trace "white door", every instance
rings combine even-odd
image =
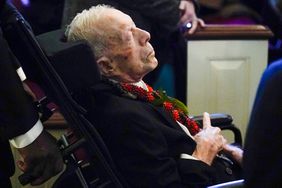
[[[192,115],[198,115],[205,111],[212,113],[227,113],[233,116],[234,122],[240,129],[243,137],[245,136],[246,128],[253,103],[256,91],[261,75],[267,64],[268,40],[208,40],[206,41],[196,40],[194,41],[188,41],[188,50],[187,91],[187,98],[189,109],[189,113]]]

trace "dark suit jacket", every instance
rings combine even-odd
[[[5,39],[3,38],[2,33],[0,27],[0,154],[1,158],[0,163],[0,175],[7,176],[11,176],[14,172],[14,164],[13,159],[8,142],[8,139],[10,139],[26,132],[37,122],[38,118],[38,114],[32,102],[31,97],[27,96],[23,88],[22,83],[16,72],[15,61],[17,61],[13,55],[10,51]]]
[[[100,83],[92,91],[94,101],[93,106],[88,104],[88,118],[97,128],[106,143],[119,170],[131,187],[204,187],[208,185],[224,181],[234,180],[233,175],[228,174],[224,165],[216,160],[214,166],[210,166],[200,161],[196,160],[180,159],[181,153],[192,154],[195,148],[196,144],[167,113],[160,107],[155,107],[148,103],[121,96],[120,91],[104,83]]]

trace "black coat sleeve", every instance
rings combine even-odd
[[[29,130],[37,122],[38,118],[38,114],[32,102],[32,98],[24,91],[21,80],[17,74],[14,66],[16,59],[11,52],[7,43],[3,37],[1,32],[0,34],[0,96],[0,136],[6,139],[10,139],[16,136],[23,134]]]

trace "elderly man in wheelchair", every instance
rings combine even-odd
[[[97,63],[101,79],[84,90],[74,92],[73,88],[76,82],[69,84],[76,102],[81,102],[81,106],[85,109],[84,116],[98,131],[108,149],[117,170],[120,174],[124,187],[204,187],[214,184],[241,179],[241,163],[243,153],[240,148],[227,144],[219,128],[212,126],[209,115],[205,112],[201,124],[188,116],[187,107],[179,101],[166,95],[164,91],[156,91],[142,81],[143,77],[157,67],[158,62],[154,55],[154,51],[149,42],[150,34],[136,27],[131,18],[127,15],[109,6],[100,5],[84,11],[76,16],[67,29],[66,36],[68,42],[86,40],[91,49],[92,56],[96,54],[91,64]],[[83,67],[85,62],[75,62],[77,67]],[[67,68],[58,66],[59,71],[67,72]],[[68,77],[72,79],[73,75]]]
[[[113,8],[101,5],[85,10],[76,16],[68,27],[66,35],[68,41],[87,40],[95,55],[97,64],[102,75],[101,82],[90,88],[93,102],[88,105],[87,119],[94,124],[108,147],[118,169],[130,187],[203,187],[214,184],[238,179],[242,177],[239,169],[233,169],[234,163],[241,164],[242,150],[236,147],[227,144],[219,128],[211,126],[209,115],[204,112],[203,126],[201,127],[193,120],[188,117],[186,107],[179,101],[168,96],[162,91],[155,91],[141,80],[144,76],[155,69],[158,63],[153,48],[149,43],[150,37],[149,33],[137,27],[129,16]]]

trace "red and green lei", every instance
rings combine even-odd
[[[166,95],[165,91],[159,90],[155,91],[148,85],[147,84],[148,91],[140,87],[131,84],[122,83],[121,88],[130,94],[135,96],[138,100],[140,100],[151,103],[155,106],[163,106],[166,111],[170,114],[175,121],[179,122],[188,128],[189,132],[193,135],[197,134],[200,130],[199,125],[193,120],[188,117],[188,110],[187,106],[180,101],[174,98],[170,97]]]

